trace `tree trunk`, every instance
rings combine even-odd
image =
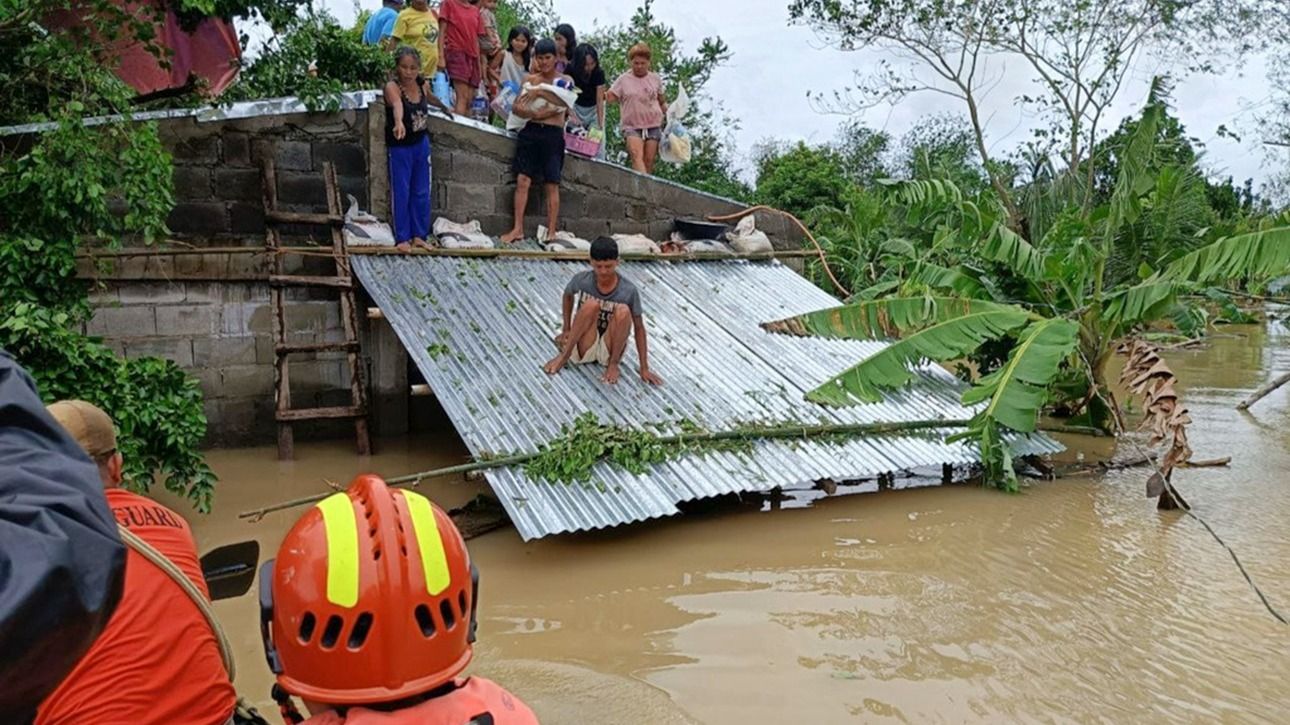
[[[1287,383],[1290,382],[1290,371],[1280,376],[1261,387],[1236,406],[1236,410],[1246,410],[1261,399]]]

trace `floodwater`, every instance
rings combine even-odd
[[[605,532],[523,543],[512,529],[498,531],[469,542],[481,575],[480,640],[471,672],[497,679],[532,705],[546,723],[1025,722],[1269,722],[1290,720],[1290,630],[1266,612],[1223,549],[1196,523],[1144,499],[1144,472],[1140,469],[1033,484],[1018,496],[962,486],[831,497],[804,508],[771,512],[730,508]],[[1290,367],[1290,334],[1275,327],[1230,329],[1204,350],[1168,352],[1194,420],[1190,436],[1197,458],[1234,457],[1229,468],[1178,470],[1175,485],[1237,552],[1273,604],[1290,616],[1290,489],[1290,386],[1241,415],[1232,406],[1274,373]],[[323,477],[339,481],[365,469],[393,475],[459,462],[466,452],[448,431],[384,444],[372,459],[356,459],[342,442],[299,445],[295,463],[277,463],[272,448],[212,452],[209,459],[221,478],[215,514],[191,517],[202,551],[254,536],[270,557],[298,511],[270,515],[257,525],[237,520],[236,512],[321,490]],[[239,654],[238,689],[273,719],[253,594],[215,604]],[[444,506],[458,505],[484,489],[481,483],[450,479],[424,489]]]

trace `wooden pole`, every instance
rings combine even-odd
[[[1276,378],[1258,389],[1251,395],[1236,406],[1236,409],[1241,411],[1248,410],[1251,406],[1277,389],[1290,382],[1290,371]]]

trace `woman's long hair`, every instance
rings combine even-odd
[[[564,38],[566,42],[566,54],[571,58],[572,54],[577,46],[577,40],[575,31],[573,27],[565,22],[557,26],[553,35],[558,35]]]
[[[586,43],[577,46],[571,56],[570,64],[566,71],[573,79],[580,90],[591,90],[584,87],[584,83],[588,83],[590,79],[585,68],[585,61],[588,57],[594,60],[598,68],[600,64],[598,52],[595,47]]]
[[[530,66],[534,43],[534,37],[532,31],[526,26],[520,25],[514,27],[509,31],[506,46],[506,51],[511,53],[511,43],[515,38],[523,36],[527,41],[525,49],[522,55],[523,59],[522,67],[527,70]]]

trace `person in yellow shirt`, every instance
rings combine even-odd
[[[427,0],[411,0],[408,6],[398,13],[391,36],[386,40],[386,48],[391,51],[400,46],[409,46],[416,50],[421,60],[423,72],[430,75],[443,68],[439,19],[435,12],[429,8]]]

